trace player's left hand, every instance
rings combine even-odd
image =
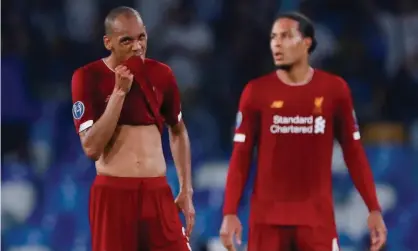
[[[383,247],[386,242],[387,236],[387,231],[381,212],[377,211],[373,211],[369,214],[368,221],[368,227],[370,231],[371,243],[370,251],[378,251]]]
[[[192,194],[188,192],[186,192],[180,191],[180,192],[175,200],[175,202],[177,206],[183,213],[185,217],[186,223],[186,236],[190,237],[195,221],[195,210],[193,204],[192,198]]]

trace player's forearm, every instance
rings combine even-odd
[[[380,206],[378,202],[375,185],[372,172],[367,160],[367,158],[363,149],[363,148],[359,142],[352,142],[351,144],[347,144],[343,145],[344,155],[345,161],[349,170],[352,179],[355,186],[359,192],[363,199],[369,210],[370,211],[381,211]]]
[[[192,187],[191,170],[191,156],[190,143],[187,131],[183,123],[182,122],[181,128],[169,129],[170,139],[170,146],[175,165],[177,172],[178,177],[180,186],[180,190],[183,192],[192,193],[193,191]]]
[[[237,214],[240,200],[242,196],[246,182],[247,182],[251,163],[252,151],[245,149],[240,149],[236,147],[233,152],[231,157],[230,164],[227,176],[225,191],[225,195],[223,213],[225,215]]]
[[[100,118],[93,125],[82,139],[83,148],[87,156],[95,160],[99,158],[112,136],[114,132],[118,122],[125,98],[125,93],[113,92],[109,99],[107,106],[104,112]]]

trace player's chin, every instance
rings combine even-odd
[[[285,65],[288,63],[282,58],[273,58],[275,66],[277,67],[281,65]]]
[[[274,60],[274,63],[276,67],[281,65],[285,63],[281,60]]]
[[[282,70],[286,70],[290,68],[291,66],[291,64],[290,63],[286,63],[282,61],[280,62],[275,62],[276,69]]]

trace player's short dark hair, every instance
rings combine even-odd
[[[317,42],[315,36],[315,31],[313,23],[308,17],[298,12],[284,12],[286,13],[281,13],[276,17],[276,21],[282,18],[286,18],[294,20],[298,22],[299,24],[299,31],[301,32],[302,36],[311,38],[312,42],[312,44],[308,50],[309,53],[312,53],[315,49],[317,45]]]
[[[141,17],[138,11],[130,7],[124,6],[120,6],[111,10],[107,15],[105,19],[104,24],[105,34],[109,34],[113,32],[113,24],[116,18],[117,18],[122,15],[131,16],[136,16]]]

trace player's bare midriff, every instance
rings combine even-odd
[[[134,126],[128,125],[119,125],[116,129],[111,139],[100,158],[96,162],[96,170],[99,175],[104,175],[120,177],[155,177],[164,176],[166,173],[166,164],[164,159],[160,133],[156,125],[138,125]]]

